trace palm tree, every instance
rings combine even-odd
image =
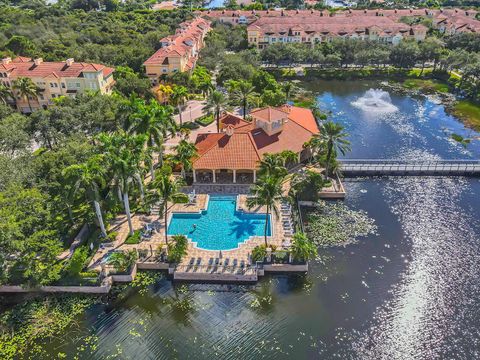
[[[169,85],[159,84],[155,91],[155,94],[157,98],[157,99],[165,104],[169,103],[173,90],[171,86]]]
[[[289,150],[285,150],[279,153],[279,155],[283,162],[283,166],[286,167],[286,164],[289,162],[298,162],[299,158],[298,154],[293,151]]]
[[[282,89],[285,94],[285,103],[287,104],[291,95],[292,95],[295,89],[295,87],[293,83],[289,81],[282,84]]]
[[[227,100],[225,96],[222,92],[216,90],[211,93],[202,111],[212,112],[215,116],[217,127],[217,132],[220,132],[220,116],[222,112],[226,109],[227,105]]]
[[[131,116],[131,131],[137,134],[141,134],[146,136],[146,142],[145,144],[150,151],[155,147],[159,150],[159,155],[158,159],[161,164],[163,155],[162,152],[164,142],[168,135],[174,135],[177,129],[177,125],[173,117],[173,112],[171,106],[160,106],[156,101],[152,100],[147,104],[136,104],[136,110]],[[152,179],[154,178],[153,163],[153,159],[149,162]]]
[[[252,97],[256,95],[254,86],[249,82],[245,80],[240,80],[235,85],[232,95],[233,100],[239,102],[243,109],[243,118],[246,119],[246,113],[248,105]]]
[[[0,84],[0,101],[4,103],[6,106],[8,99],[13,99],[13,95],[11,91],[8,87],[1,83]]]
[[[113,266],[118,273],[124,273],[131,269],[131,268],[135,263],[137,259],[138,255],[136,250],[133,249],[125,252],[114,252],[108,259],[108,264]]]
[[[292,254],[294,259],[301,261],[305,261],[316,258],[318,252],[317,247],[305,234],[301,233],[294,234],[291,249]]]
[[[266,214],[264,232],[265,246],[268,246],[267,239],[267,228],[269,221],[269,216],[272,210],[277,218],[279,213],[277,204],[282,198],[282,178],[274,176],[261,176],[253,186],[251,190],[252,197],[247,198],[247,206],[249,209],[257,206],[266,206]]]
[[[192,162],[193,158],[197,156],[197,150],[195,145],[189,142],[184,139],[182,139],[179,144],[174,147],[175,153],[174,160],[181,164],[181,168],[182,178],[186,179],[186,171],[190,171],[192,168]]]
[[[281,178],[283,179],[288,173],[288,172],[284,165],[284,160],[279,153],[274,154],[266,153],[260,162],[259,169],[259,176],[265,176]]]
[[[31,112],[33,112],[30,101],[30,97],[36,97],[38,93],[38,89],[34,82],[29,78],[23,77],[19,77],[18,79],[13,81],[13,89],[17,91],[21,97],[25,98],[27,101],[30,111]]]
[[[350,151],[350,142],[346,139],[348,135],[344,130],[343,126],[334,122],[328,121],[323,124],[320,132],[320,136],[323,140],[326,145],[327,154],[326,155],[326,162],[325,177],[328,178],[329,174],[330,165],[332,160],[332,156],[336,156],[338,150],[343,156],[348,151]]]
[[[172,169],[166,165],[161,168],[157,169],[155,178],[149,185],[150,190],[149,195],[149,201],[152,203],[161,203],[163,207],[163,212],[165,224],[165,242],[168,246],[167,224],[168,220],[168,202],[175,203],[188,202],[188,196],[180,191],[180,187],[184,185],[183,179],[175,178],[172,174]]]
[[[182,114],[183,107],[188,96],[188,91],[186,87],[182,86],[175,85],[172,90],[173,90],[170,97],[172,101],[178,109],[179,113],[180,125],[183,125]]]
[[[133,185],[138,185],[143,201],[143,181],[141,175],[141,162],[145,159],[145,155],[143,147],[147,138],[144,135],[130,136],[124,133],[110,136],[106,135],[100,136],[101,146],[106,153],[107,161],[112,172],[112,178],[114,185],[117,189],[119,197],[123,202],[124,208],[129,225],[130,235],[134,234],[129,203],[129,193]]]
[[[100,206],[100,190],[106,186],[106,171],[104,165],[104,158],[98,154],[88,160],[86,163],[78,165],[72,165],[63,170],[63,176],[69,181],[73,183],[72,189],[73,193],[77,193],[80,189],[84,190],[87,201],[92,201],[103,238],[107,236]]]

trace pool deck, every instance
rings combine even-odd
[[[253,280],[248,268],[250,264],[250,255],[253,249],[258,245],[264,244],[264,236],[254,236],[239,245],[236,249],[216,251],[197,248],[192,241],[188,243],[188,253],[177,267],[178,271],[173,277],[180,280],[187,280],[193,277],[198,277],[200,281],[208,275],[207,269],[212,264],[221,269],[240,267],[245,267],[241,274],[228,274],[223,270],[223,274],[218,272],[212,273],[210,279],[223,278],[242,279]],[[101,270],[101,262],[108,252],[115,250],[157,250],[165,244],[165,222],[163,217],[136,214],[131,218],[135,230],[141,229],[147,224],[154,224],[155,230],[151,238],[138,244],[124,244],[129,231],[125,215],[117,217],[112,225],[111,230],[118,232],[117,238],[108,249],[99,249],[89,264],[89,270]],[[197,194],[195,204],[168,204],[170,217],[173,212],[190,213],[198,213],[208,207],[208,194]],[[282,225],[281,219],[271,214],[272,236],[268,236],[268,243],[280,248],[285,238],[285,234]],[[240,194],[237,198],[237,209],[250,213],[265,213],[265,208],[261,207],[250,209],[246,205],[247,194]],[[190,268],[192,262],[198,265],[199,271],[194,274],[190,271],[184,270]]]

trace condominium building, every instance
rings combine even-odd
[[[348,38],[378,41],[386,43],[397,44],[404,39],[412,38],[418,41],[424,40],[428,29],[422,25],[411,26],[406,24],[394,21],[387,17],[327,17],[305,16],[297,16],[293,17],[263,17],[248,26],[248,42],[261,49],[270,44],[279,42],[288,43],[304,43],[311,44],[330,41],[336,38]]]
[[[452,35],[461,32],[480,33],[480,21],[476,20],[477,10],[454,9],[403,9],[341,10],[332,13],[327,10],[264,10],[260,11],[232,10],[216,10],[200,11],[196,13],[208,19],[231,25],[247,25],[249,43],[261,48],[275,42],[298,42],[311,43],[325,41],[338,37],[374,40],[389,43],[396,44],[403,39],[413,38],[421,42],[426,36],[427,28],[420,24],[412,26],[406,24],[421,18],[431,20],[432,27],[448,35]]]
[[[41,58],[35,59],[24,57],[18,57],[13,59],[9,58],[2,59],[0,66],[0,82],[11,89],[14,96],[12,100],[16,106],[21,112],[28,113],[37,109],[44,108],[51,104],[53,99],[62,96],[69,96],[73,97],[87,90],[100,92],[102,94],[110,94],[114,83],[113,75],[114,69],[103,65],[91,63],[75,62],[74,59],[69,59],[63,62],[44,62]],[[37,87],[37,96],[30,96],[28,100],[14,88],[14,81],[20,78],[30,78]]]
[[[174,35],[166,37],[160,40],[161,46],[151,57],[144,62],[146,73],[153,85],[156,85],[162,77],[177,72],[191,71],[195,67],[199,52],[205,46],[205,36],[211,28],[209,21],[199,17],[192,20],[181,24]]]

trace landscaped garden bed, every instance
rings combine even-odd
[[[196,123],[200,124],[200,125],[205,127],[209,125],[214,122],[214,118],[213,114],[208,114],[206,115],[205,115],[196,120]]]

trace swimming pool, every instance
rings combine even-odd
[[[197,247],[208,250],[225,250],[237,248],[239,243],[243,242],[253,236],[264,236],[265,214],[249,214],[236,211],[236,196],[214,195],[210,195],[209,199],[208,208],[200,214],[184,213],[173,213],[168,228],[168,235],[182,234],[187,236],[190,240],[197,243]],[[267,236],[271,235],[270,220],[267,226]]]

